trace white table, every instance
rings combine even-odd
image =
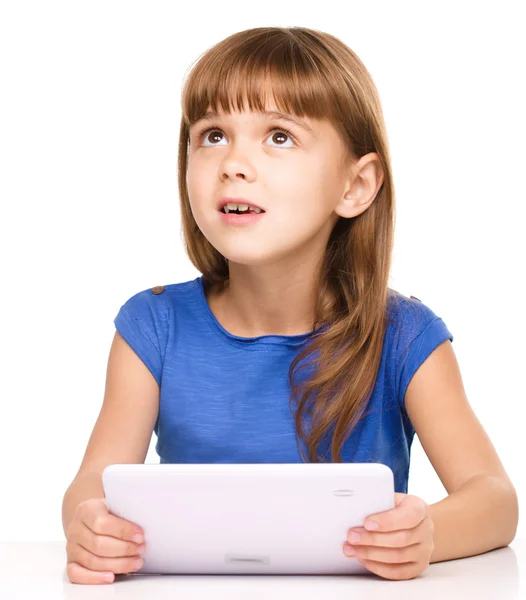
[[[383,579],[373,574],[338,576],[245,575],[241,576],[151,575],[145,574],[117,575],[113,584],[99,585],[72,584],[67,577],[65,542],[0,542],[0,598],[7,600],[30,599],[42,599],[95,600],[108,598],[158,600],[229,599],[251,600],[288,598],[302,600],[320,599],[325,600],[377,599],[396,600],[453,600],[524,600],[526,596],[526,539],[515,539],[510,546],[473,557],[433,564],[416,579],[404,581],[392,581]]]

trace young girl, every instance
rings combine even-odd
[[[143,463],[154,431],[161,463],[212,463],[381,462],[393,469],[395,484],[395,509],[368,518],[364,527],[351,531],[342,552],[359,560],[372,572],[387,579],[413,579],[431,563],[480,553],[509,544],[515,536],[518,517],[516,493],[492,445],[468,404],[451,344],[453,337],[442,319],[417,298],[404,296],[388,287],[394,234],[394,191],[386,131],[377,91],[366,68],[352,50],[332,35],[305,28],[262,27],[236,33],[205,52],[189,75],[183,89],[179,152],[179,191],[186,252],[202,276],[187,282],[161,285],[138,292],[122,306],[115,319],[116,331],[109,358],[104,402],[79,471],[64,496],[63,521],[67,541],[68,575],[72,582],[97,583],[140,568],[145,539],[140,527],[108,513],[101,482],[101,471],[110,463]],[[407,493],[410,450],[415,431],[449,495],[435,506]]]

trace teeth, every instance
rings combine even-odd
[[[223,208],[224,208],[225,213],[232,212],[236,210],[237,209],[240,211],[245,211],[249,210],[254,212],[258,214],[262,212],[260,208],[252,207],[247,204],[246,204],[227,203]]]

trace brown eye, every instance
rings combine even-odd
[[[275,142],[280,144],[281,146],[281,142],[278,142],[279,138],[284,139],[282,138],[287,138],[289,137],[286,133],[280,132],[278,132],[273,134],[271,139]]]
[[[221,138],[222,134],[216,130],[213,131],[212,131],[206,136],[206,140],[211,142],[215,142],[219,140]]]
[[[276,143],[278,147],[282,147],[286,149],[294,147],[296,144],[294,136],[286,129],[282,127],[273,129],[270,133],[275,132],[271,135],[269,139],[274,143]],[[286,144],[287,140],[292,144],[290,145],[285,145],[283,142],[284,139]]]

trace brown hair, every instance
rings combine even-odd
[[[341,449],[346,439],[362,415],[372,395],[379,367],[388,319],[389,278],[395,225],[394,195],[386,130],[377,91],[368,71],[353,51],[336,37],[326,33],[301,27],[259,27],[235,33],[206,51],[190,73],[183,88],[178,161],[178,180],[185,249],[191,261],[202,274],[205,284],[221,289],[229,277],[228,263],[224,256],[210,244],[197,225],[192,215],[186,182],[189,127],[203,115],[209,106],[215,111],[231,112],[233,104],[240,111],[247,98],[250,110],[265,110],[265,101],[261,97],[263,83],[270,82],[273,97],[279,109],[296,115],[329,120],[338,131],[344,144],[346,158],[353,162],[369,152],[377,153],[384,171],[384,180],[375,199],[368,209],[354,218],[340,218],[331,232],[318,282],[318,299],[310,344],[293,359],[289,371],[289,381],[293,398],[298,403],[295,421],[297,434],[307,446],[309,461],[326,462],[317,453],[318,445],[332,428],[331,452],[332,462],[341,462]],[[311,353],[319,356],[318,371],[301,386],[294,382],[295,368]],[[308,440],[303,427],[302,418],[307,412],[313,416]],[[307,368],[316,363],[315,359],[300,368]],[[313,405],[308,404],[310,396],[315,394]]]

